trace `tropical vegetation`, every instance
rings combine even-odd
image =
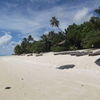
[[[15,49],[14,50],[17,55],[29,53],[35,53],[48,52],[52,51],[56,52],[68,50],[86,49],[91,48],[100,48],[100,16],[99,18],[100,14],[100,7],[94,11],[99,15],[97,16],[93,16],[89,21],[85,22],[82,24],[78,25],[74,23],[73,24],[68,26],[63,32],[60,27],[59,28],[60,22],[55,16],[51,18],[50,23],[53,27],[57,27],[58,28],[58,32],[52,31],[48,32],[48,34],[44,34],[42,35],[40,40],[36,41],[30,34],[27,38],[24,38],[20,44],[16,45]]]

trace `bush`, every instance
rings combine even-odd
[[[88,35],[83,39],[82,44],[83,48],[100,48],[100,31],[95,31],[97,32],[92,32],[88,33]]]
[[[77,50],[77,47],[75,46],[70,46],[70,48],[68,49],[73,50]]]
[[[55,47],[51,47],[51,51],[56,52],[64,51],[66,49],[63,47],[57,46]]]
[[[42,41],[38,41],[34,43],[32,47],[34,53],[39,53],[44,52],[44,48],[45,50],[44,46],[45,46],[43,42]]]
[[[18,55],[22,54],[22,49],[20,45],[17,45],[14,49],[15,54]]]

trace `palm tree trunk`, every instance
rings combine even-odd
[[[61,28],[58,26],[59,31],[62,32],[63,32]]]

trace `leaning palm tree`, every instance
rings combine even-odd
[[[60,23],[58,19],[54,16],[54,17],[51,18],[50,22],[52,26],[52,27],[56,27],[60,30],[59,34],[60,33],[62,34],[66,37],[66,35],[60,28],[59,25]],[[65,39],[65,40],[61,41],[59,44],[61,45],[65,43],[66,41],[66,38]]]
[[[59,27],[59,25],[60,23],[58,19],[54,16],[53,18],[52,16],[52,20],[51,18],[50,22],[52,26],[52,27],[56,27],[61,31],[62,31]]]

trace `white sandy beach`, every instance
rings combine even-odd
[[[25,56],[16,56],[0,57],[0,100],[99,100],[100,98],[100,66],[99,66],[94,63],[96,59],[100,58],[100,56],[91,56],[93,57],[87,56],[78,57],[67,55],[58,55],[54,56],[53,53],[47,53],[42,56],[38,57],[32,56],[29,57]],[[66,65],[68,64],[75,64],[75,67],[71,69],[60,70],[56,68],[62,65]],[[11,87],[11,89],[5,89],[5,87]]]

